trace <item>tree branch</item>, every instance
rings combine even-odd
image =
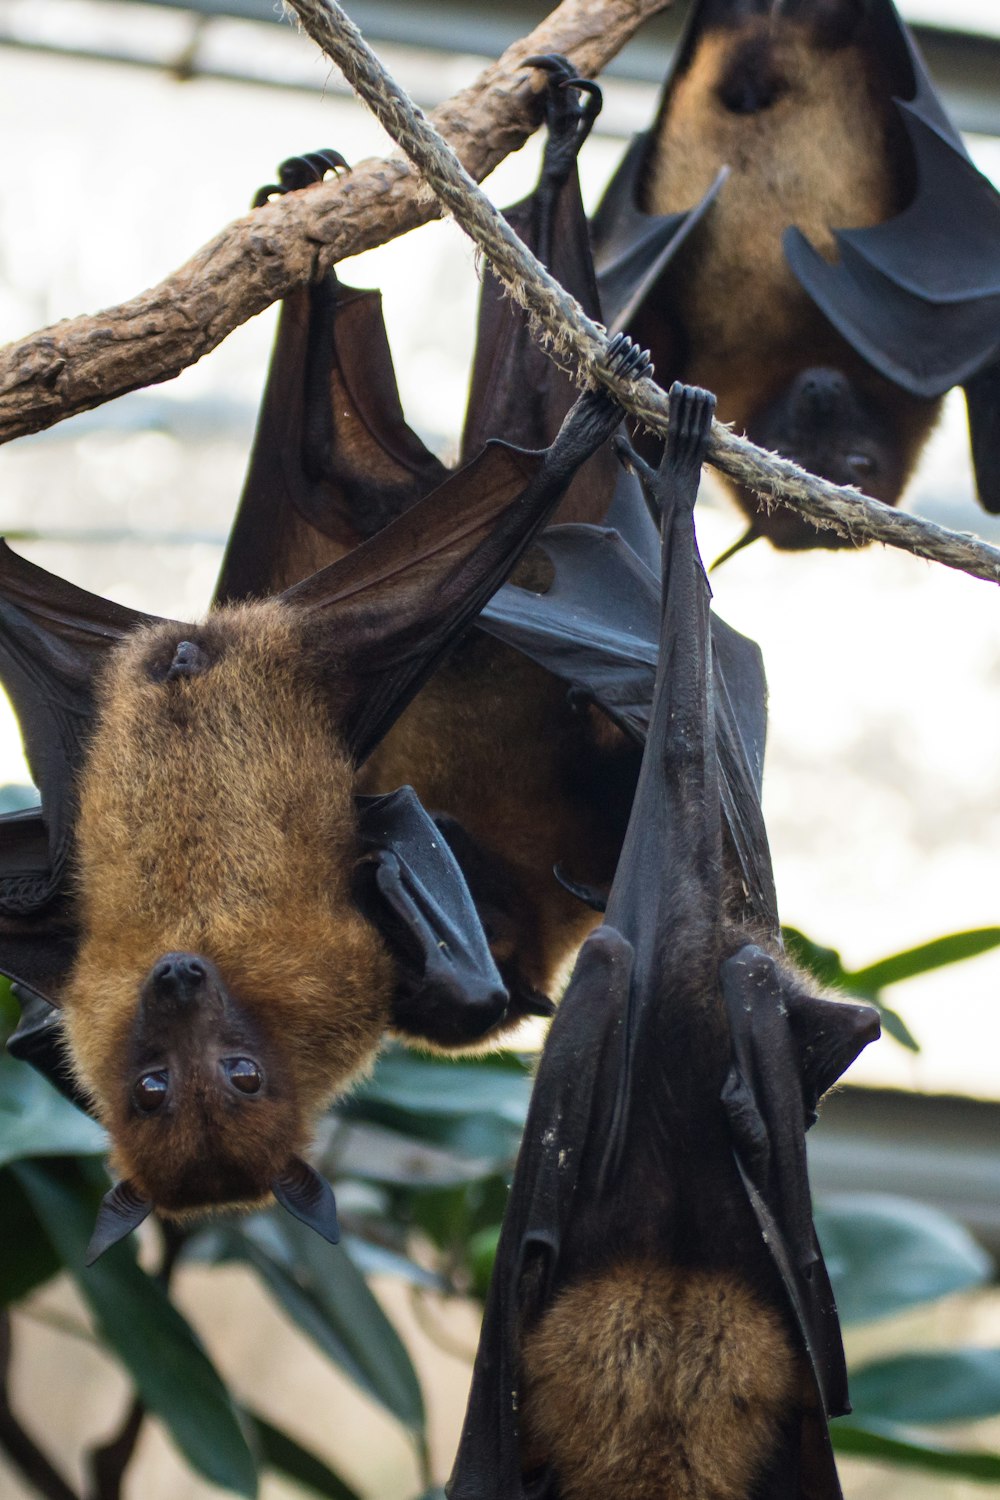
[[[347,256],[372,248],[440,215],[436,201],[404,159],[394,156],[360,162],[348,176],[272,202],[231,224],[158,286],[102,313],[66,320],[0,349],[0,443],[40,429],[134,389],[171,379],[219,344],[229,333],[285,294]],[[533,132],[540,120],[536,93],[544,81],[522,69],[525,56],[552,51],[564,52],[583,74],[594,75],[615,55],[643,21],[664,8],[671,0],[565,0],[530,36],[513,44],[476,82],[431,113],[439,130],[455,147],[473,178],[481,179]]]
[[[666,433],[668,422],[668,397],[652,379],[624,382],[610,375],[604,366],[608,336],[534,257],[463,168],[456,155],[388,73],[335,0],[286,0],[311,36],[339,68],[432,187],[446,209],[486,255],[493,270],[515,300],[532,315],[553,358],[572,356],[582,377],[605,384],[625,408],[655,432]],[[967,534],[955,532],[809,474],[790,461],[765,452],[716,422],[708,457],[714,465],[771,501],[790,506],[815,524],[857,541],[880,541],[996,584],[1000,581],[1000,550]]]

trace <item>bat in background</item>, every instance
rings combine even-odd
[[[624,322],[651,350],[662,380],[679,377],[716,391],[721,419],[814,472],[895,505],[951,386],[965,386],[979,498],[989,511],[1000,509],[1000,195],[974,167],[939,101],[918,50],[890,0],[695,0],[652,129],[634,140],[593,221],[599,282],[609,327]],[[751,492],[736,487],[735,497],[752,522],[740,546],[760,534],[784,548],[845,545],[782,508],[768,514]]]
[[[119,1183],[106,1198],[90,1249],[95,1256],[157,1208],[168,1215],[276,1198],[330,1238],[337,1233],[332,1193],[301,1157],[320,1111],[339,1087],[371,1060],[386,1026],[441,1046],[465,1045],[517,1015],[484,944],[464,881],[438,831],[410,791],[356,803],[357,769],[545,523],[577,468],[616,428],[621,413],[607,395],[581,395],[549,449],[534,453],[498,442],[350,554],[268,599],[218,606],[200,626],[155,619],[88,594],[3,549],[0,553],[0,670],[17,712],[42,807],[0,820],[0,970],[35,994],[12,1050],[68,1075],[109,1131]],[[645,356],[622,337],[609,358],[625,377],[645,370]]]
[[[656,685],[637,794],[603,923],[585,942],[543,1051],[497,1254],[462,1437],[448,1492],[450,1500],[661,1500],[740,1500],[779,1495],[790,1500],[834,1500],[840,1494],[825,1418],[847,1408],[846,1383],[835,1305],[812,1223],[804,1140],[820,1097],[879,1030],[872,1007],[816,997],[782,958],[776,916],[759,909],[734,922],[728,887],[740,872],[725,856],[709,591],[694,540],[693,508],[715,401],[703,391],[674,386],[664,459],[655,473],[633,459],[662,522],[662,610]]]

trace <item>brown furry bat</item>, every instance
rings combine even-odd
[[[995,257],[1000,250],[1000,198],[973,169],[941,109],[910,38],[889,0],[696,0],[651,133],[636,140],[594,221],[602,292],[611,321],[620,315],[651,348],[661,379],[679,376],[717,392],[720,419],[819,474],[895,505],[938,414],[942,393],[997,358]],[[768,514],[750,492],[735,493],[753,523],[745,540],[762,533],[780,547],[845,545],[833,532],[818,532],[784,509]],[[991,508],[999,471],[989,412],[980,414],[977,468],[983,502]]]
[[[0,666],[20,717],[43,809],[0,822],[0,969],[62,1007],[74,1078],[111,1134],[114,1165],[123,1178],[106,1203],[91,1250],[98,1254],[156,1206],[169,1214],[220,1204],[256,1203],[270,1193],[331,1238],[337,1231],[330,1190],[300,1159],[322,1107],[373,1055],[386,1025],[445,1046],[471,1042],[516,1012],[489,955],[465,884],[438,831],[409,790],[355,804],[357,769],[549,516],[579,464],[603,442],[621,415],[608,396],[581,396],[551,448],[535,453],[496,444],[368,543],[272,599],[217,608],[200,627],[153,620],[85,594],[6,552],[0,556]],[[646,367],[638,349],[621,339],[611,358],[624,375]]]

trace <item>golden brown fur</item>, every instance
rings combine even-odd
[[[818,47],[810,26],[790,18],[760,16],[704,33],[688,66],[671,86],[648,165],[645,208],[665,213],[687,210],[701,199],[724,164],[731,173],[690,246],[679,257],[670,295],[673,356],[652,348],[661,369],[717,393],[719,418],[754,436],[758,417],[803,369],[836,368],[850,379],[863,405],[886,414],[899,445],[891,473],[869,487],[862,474],[855,480],[880,498],[895,502],[937,415],[941,403],[912,397],[879,375],[849,347],[811,301],[790,271],[780,243],[785,225],[797,225],[822,255],[834,259],[833,228],[874,226],[898,211],[902,174],[898,119],[867,42]],[[746,113],[728,108],[720,95],[733,69],[757,73],[775,97],[764,107]]]
[[[780,1319],[734,1276],[629,1260],[567,1287],[523,1338],[520,1405],[525,1469],[550,1462],[563,1500],[744,1500],[771,1454],[797,1394],[797,1360]]]
[[[152,966],[164,953],[186,950],[214,962],[226,987],[259,1027],[283,1094],[274,1110],[239,1109],[225,1145],[236,1157],[280,1157],[305,1145],[317,1115],[332,1093],[371,1058],[388,1019],[394,970],[378,936],[349,903],[355,831],[352,766],[339,748],[298,620],[289,608],[275,601],[217,611],[199,633],[215,659],[205,673],[166,683],[150,674],[150,664],[169,660],[178,640],[177,626],[160,625],[135,634],[115,653],[100,686],[98,720],[79,789],[78,874],[82,935],[79,955],[63,998],[68,1035],[76,1067],[112,1134],[116,1167],[149,1192],[151,1164],[134,1137],[153,1133],[130,1115],[126,1058],[141,987]],[[181,1121],[156,1155],[189,1154],[198,1147],[197,1135],[220,1129],[218,1121]]]

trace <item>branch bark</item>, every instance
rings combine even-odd
[[[33,432],[134,389],[171,379],[219,344],[231,332],[299,284],[323,272],[339,260],[381,244],[441,214],[437,201],[401,155],[359,163],[350,175],[280,199],[231,224],[158,286],[102,313],[71,318],[0,349],[0,443]],[[478,182],[527,139],[539,122],[536,90],[543,80],[522,70],[523,59],[535,53],[561,51],[587,76],[597,74],[647,18],[665,8],[672,0],[565,0],[529,36],[515,43],[469,87],[435,110],[430,117]]]

